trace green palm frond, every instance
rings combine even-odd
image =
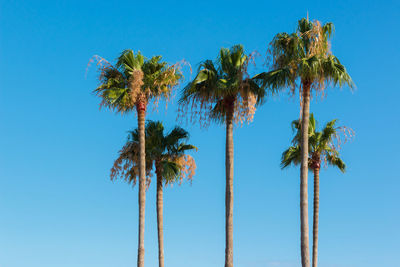
[[[188,144],[182,143],[177,147],[177,151],[180,152],[184,152],[190,150],[196,150],[197,152],[198,148],[196,146]]]
[[[144,57],[139,50],[136,55],[134,54],[133,50],[129,49],[123,51],[119,57],[118,57],[116,65],[116,68],[122,70],[126,78],[129,78],[132,74],[134,70],[141,70],[142,67],[144,63],[145,58]]]
[[[328,146],[332,141],[332,140],[337,134],[337,127],[335,127],[336,121],[338,120],[334,119],[326,124],[321,133],[320,142],[322,147]]]
[[[297,29],[299,33],[304,34],[310,31],[313,27],[313,23],[307,18],[303,18],[298,21],[298,25]]]
[[[338,155],[328,153],[326,156],[328,164],[332,166],[334,166],[338,168],[344,173],[346,170],[346,166],[342,159],[339,158]]]
[[[317,122],[314,117],[313,113],[310,114],[309,123],[309,134],[311,135],[316,131],[317,127]]]
[[[165,137],[165,141],[167,146],[171,146],[176,144],[181,140],[188,139],[189,137],[189,133],[181,127],[177,126]]]
[[[162,160],[164,161],[161,161],[162,174],[165,184],[171,184],[178,181],[181,170],[181,169],[180,165],[175,162],[166,160]]]
[[[355,85],[347,71],[344,65],[341,64],[338,58],[330,54],[327,58],[323,58],[321,61],[321,67],[323,74],[327,81],[332,83],[333,85],[334,86],[339,85],[339,87],[341,87],[346,84],[351,88],[355,88]]]
[[[329,22],[325,24],[324,24],[323,28],[324,36],[325,37],[328,39],[332,36],[335,30],[333,23]]]
[[[284,67],[268,72],[264,72],[254,76],[253,80],[263,88],[269,87],[274,93],[278,92],[281,88],[289,87],[293,87],[295,84],[295,77],[291,71],[289,67]]]
[[[281,162],[281,167],[282,169],[286,168],[290,165],[292,164],[297,165],[301,162],[301,153],[300,146],[298,145],[296,146],[292,146],[290,147],[282,153]]]

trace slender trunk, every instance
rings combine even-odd
[[[229,111],[227,112],[226,123],[226,159],[225,163],[226,167],[226,192],[225,196],[226,226],[226,238],[225,261],[225,267],[233,267],[233,163],[233,152],[234,154],[233,147],[233,103],[230,103],[228,106]]]
[[[139,153],[139,223],[138,246],[138,250],[137,267],[144,267],[144,255],[145,251],[144,246],[144,239],[145,217],[145,208],[146,186],[145,158],[145,119],[146,107],[145,103],[141,102],[137,105],[138,120],[139,138],[139,148],[140,146]]]
[[[159,263],[159,267],[164,267],[164,253],[163,232],[163,183],[160,166],[159,165],[159,161],[156,165],[157,187],[157,217],[158,239],[158,249]]]
[[[312,265],[313,267],[317,267],[318,259],[318,234],[319,214],[319,173],[320,169],[318,168],[314,168],[314,200],[313,221],[313,250]]]
[[[303,94],[301,130],[301,158],[300,181],[300,204],[301,238],[301,253],[302,267],[310,267],[309,239],[309,233],[308,210],[308,156],[308,139],[309,117],[310,95],[310,84],[307,82],[303,82]]]

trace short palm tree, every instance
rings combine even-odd
[[[336,127],[336,120],[329,121],[320,133],[316,128],[316,121],[311,113],[309,120],[309,127],[308,132],[309,140],[308,147],[309,145],[308,166],[314,173],[314,199],[313,222],[313,247],[312,266],[316,267],[318,260],[318,235],[319,213],[319,174],[322,161],[332,166],[336,167],[343,172],[345,172],[346,166],[339,156],[338,147],[334,145],[334,142],[337,138],[342,127]],[[301,122],[298,120],[292,122],[292,128],[296,133],[292,143],[293,145],[282,153],[281,167],[285,168],[292,164],[297,165],[301,163],[301,151],[300,147],[301,137]]]
[[[308,206],[308,194],[307,190],[308,176],[308,129],[310,101],[310,94],[313,89],[317,91],[323,92],[327,85],[340,86],[347,85],[353,88],[353,82],[346,69],[340,62],[338,58],[333,55],[330,50],[330,45],[328,40],[334,31],[334,27],[332,23],[327,23],[323,25],[318,21],[313,22],[304,18],[298,21],[297,31],[291,34],[285,33],[280,33],[276,35],[271,43],[271,51],[273,62],[271,71],[262,74],[258,77],[263,79],[264,84],[274,89],[284,88],[286,87],[290,88],[293,94],[298,87],[301,98],[301,140],[300,144],[301,150],[300,192],[301,236],[301,249],[302,267],[310,267],[309,243]]]
[[[230,49],[222,48],[216,61],[208,60],[203,61],[200,65],[196,77],[184,89],[179,102],[183,112],[187,113],[192,112],[192,115],[200,115],[200,123],[206,121],[213,120],[226,126],[226,157],[225,161],[226,173],[226,192],[225,196],[226,218],[226,238],[225,261],[225,267],[233,267],[233,126],[235,122],[240,123],[246,121],[250,122],[253,118],[255,111],[255,106],[261,103],[265,94],[265,90],[260,84],[257,76],[250,78],[247,74],[247,67],[250,57],[244,54],[244,50],[242,45],[236,45]]]
[[[168,100],[171,94],[171,90],[177,85],[182,76],[176,65],[169,66],[166,62],[163,62],[161,56],[155,56],[149,59],[145,59],[139,51],[136,55],[132,50],[124,50],[114,66],[102,58],[99,58],[100,74],[100,84],[94,91],[102,100],[100,106],[104,106],[121,113],[130,112],[136,110],[138,116],[139,142],[140,147],[139,166],[139,226],[138,249],[138,256],[137,267],[144,267],[144,234],[146,177],[145,154],[145,116],[148,103],[153,100],[157,102],[159,98],[164,98]]]
[[[191,180],[193,178],[196,166],[193,158],[186,151],[197,149],[195,146],[185,143],[189,137],[189,133],[180,127],[176,127],[165,136],[163,123],[159,122],[148,121],[146,125],[146,171],[148,178],[152,173],[154,168],[157,180],[157,219],[158,235],[159,267],[164,267],[163,218],[163,186],[177,182],[180,183],[185,179]],[[138,159],[139,155],[139,138],[138,129],[129,133],[128,141],[121,150],[117,159],[111,171],[111,180],[121,178],[134,185],[139,174],[139,163]]]

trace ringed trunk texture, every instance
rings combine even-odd
[[[145,149],[145,118],[146,108],[145,103],[140,102],[137,106],[138,119],[139,139],[139,192],[139,221],[138,244],[138,250],[137,267],[144,267],[144,256],[145,252],[144,245],[145,216],[145,208],[146,186]]]
[[[157,197],[156,195],[157,201],[157,217],[158,239],[158,249],[159,263],[159,267],[164,267],[164,252],[163,231],[163,182],[161,172],[161,170],[159,166],[159,163],[156,164],[157,187]]]
[[[303,94],[301,130],[301,158],[300,181],[300,204],[301,238],[301,255],[302,267],[310,267],[309,237],[308,205],[308,141],[309,116],[310,96],[310,83],[306,82],[303,82]]]
[[[225,196],[226,226],[226,238],[225,261],[225,267],[233,267],[233,167],[234,163],[233,157],[234,153],[233,140],[233,103],[228,107],[229,109],[226,119],[226,159],[225,163],[226,167],[226,192]]]
[[[313,250],[312,265],[313,267],[317,267],[318,261],[318,235],[319,215],[319,173],[320,169],[315,167],[314,172],[314,199],[313,220]]]

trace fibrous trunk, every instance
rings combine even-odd
[[[138,119],[139,139],[139,200],[139,222],[138,245],[138,250],[137,267],[144,267],[144,256],[145,252],[144,245],[144,238],[145,216],[146,178],[145,165],[145,119],[146,107],[144,103],[140,102],[137,106]]]
[[[309,241],[309,233],[308,210],[308,139],[309,117],[310,95],[310,84],[307,82],[303,82],[303,90],[301,126],[301,158],[300,181],[300,204],[301,238],[301,253],[302,267],[310,267]]]
[[[159,267],[164,267],[164,256],[163,235],[163,184],[161,171],[159,163],[160,162],[156,163],[157,186],[157,217],[158,239],[158,249],[159,263]]]
[[[313,267],[317,267],[318,261],[318,234],[319,214],[319,173],[320,169],[315,167],[314,172],[314,199],[313,220],[313,250],[312,265]]]
[[[225,267],[233,267],[233,111],[233,103],[229,103],[227,115],[226,120],[226,159],[225,163],[226,167],[226,193],[225,198],[226,218],[226,238],[225,261]]]

